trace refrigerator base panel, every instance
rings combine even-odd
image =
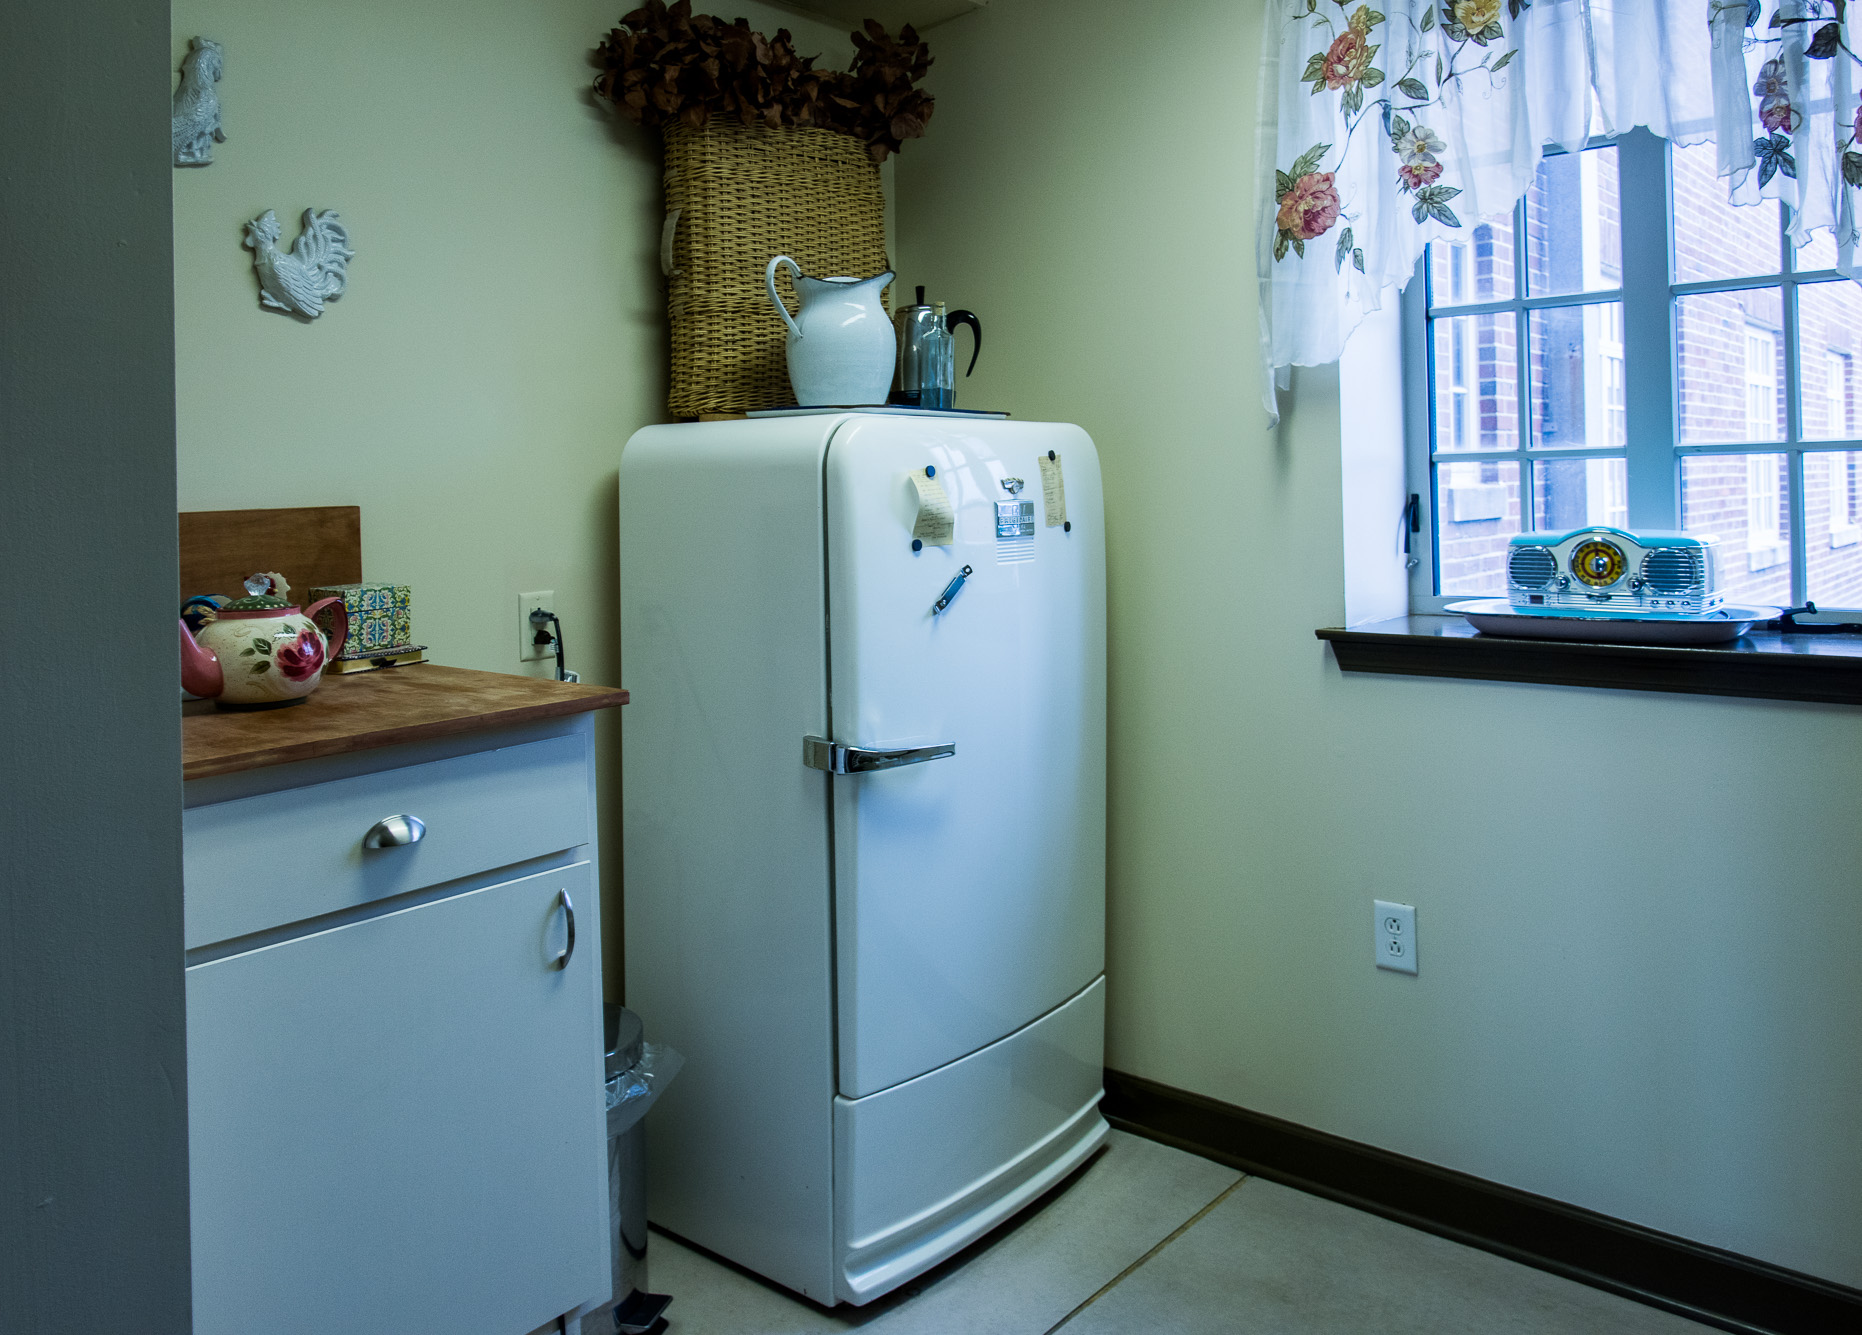
[[[1103,1084],[1104,981],[1102,977],[1055,1010],[987,1048],[905,1083],[860,1099],[835,1098],[835,1284],[839,1300],[858,1305],[869,1302],[943,1261],[1027,1205],[1081,1164],[1103,1142],[1108,1128],[1098,1110]]]

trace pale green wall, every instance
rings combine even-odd
[[[933,31],[937,120],[899,162],[901,279],[981,314],[989,339],[960,403],[1082,423],[1099,442],[1106,480],[1111,632],[1110,1065],[1241,1105],[1851,1284],[1862,1283],[1862,903],[1855,831],[1862,711],[1782,703],[1341,674],[1312,631],[1344,616],[1337,371],[1300,372],[1283,428],[1264,427],[1256,359],[1251,183],[1259,4],[1002,1]],[[1420,977],[1378,972],[1370,962],[1373,896],[1418,906]]]
[[[611,0],[265,3],[177,0],[171,13],[176,66],[196,33],[223,43],[225,142],[211,166],[174,172],[179,491],[181,509],[360,504],[366,578],[412,584],[416,633],[438,663],[546,676],[546,665],[517,662],[516,594],[555,589],[572,665],[591,683],[614,683],[618,657],[614,476],[620,448],[636,427],[664,419],[666,334],[658,251],[661,205],[658,137],[599,111],[583,93],[594,77],[587,53],[629,5]],[[290,243],[305,207],[339,210],[356,249],[347,293],[311,326],[260,308],[242,223],[271,207]],[[788,26],[802,49],[841,67],[852,50],[843,30],[750,2],[731,7],[763,31]],[[605,885],[618,886],[619,822],[614,801],[604,803]],[[615,720],[600,723],[604,784],[618,796]],[[610,901],[610,959],[620,914]]]

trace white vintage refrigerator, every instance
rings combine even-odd
[[[664,1228],[824,1304],[866,1303],[943,1260],[1060,1181],[1102,1142],[1105,729],[1104,558],[1101,481],[1093,441],[1075,425],[845,411],[645,428],[628,441],[618,470],[623,679],[634,696],[622,724],[625,995],[649,1033],[688,1058],[648,1128],[650,1217]],[[925,500],[911,474],[930,468],[955,517],[949,542],[912,541]],[[1043,459],[1064,490],[1064,524],[1043,484]],[[965,566],[971,571],[940,612],[932,609]]]

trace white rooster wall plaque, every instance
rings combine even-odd
[[[262,306],[310,320],[322,314],[325,302],[340,298],[346,285],[346,263],[354,254],[348,244],[348,234],[335,211],[304,210],[300,234],[287,253],[276,248],[281,229],[274,212],[270,210],[245,225],[246,236],[243,244],[253,250]]]
[[[221,125],[221,108],[215,85],[223,75],[223,49],[217,42],[197,36],[190,40],[190,51],[182,61],[180,82],[173,96],[172,113],[172,143],[174,164],[179,167],[211,165],[213,142],[226,142]]]

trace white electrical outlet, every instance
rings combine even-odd
[[[539,608],[556,612],[554,591],[545,591],[519,593],[519,661],[533,661],[552,658],[554,654],[553,640],[548,639],[541,645],[534,643],[538,629],[532,625],[529,618],[532,611]],[[551,632],[546,626],[546,636]]]
[[[1418,973],[1415,907],[1409,905],[1379,900],[1374,900],[1376,967],[1411,974]]]

